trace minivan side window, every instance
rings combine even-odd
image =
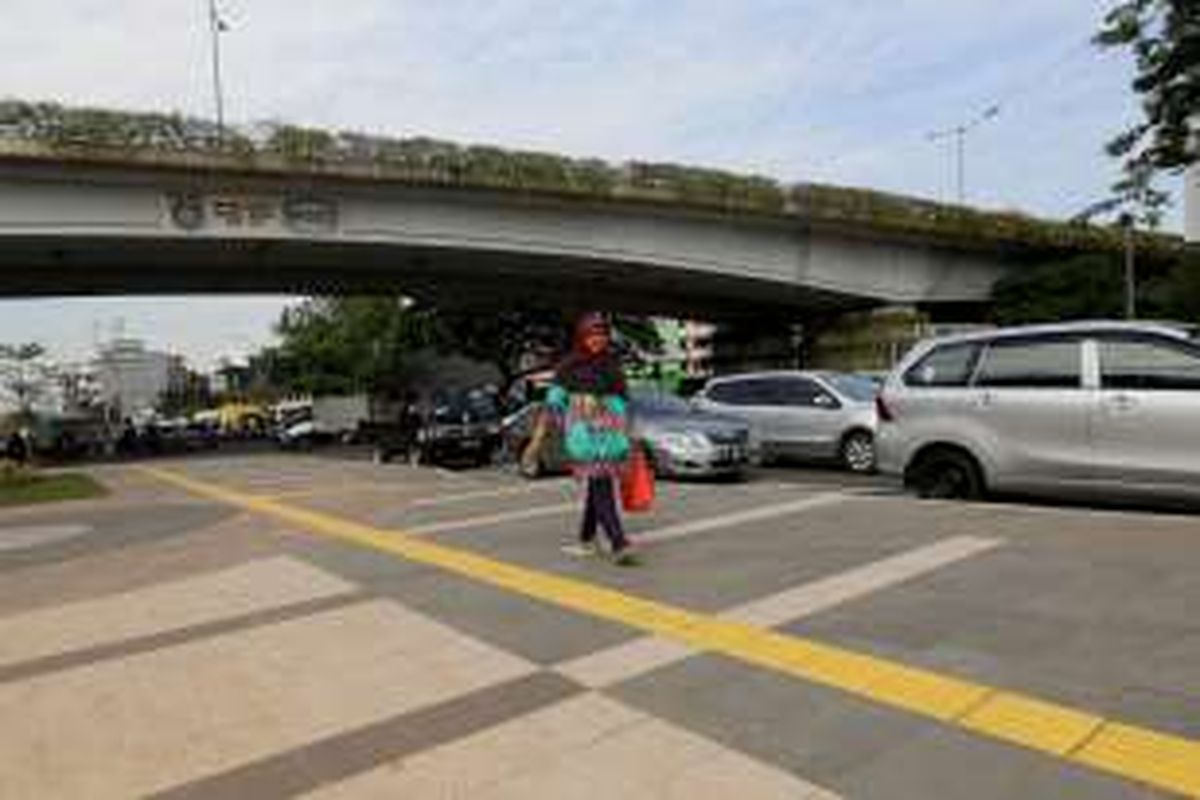
[[[979,346],[975,343],[961,343],[937,346],[906,372],[903,379],[905,384],[910,387],[961,387],[967,385],[974,367]]]
[[[1200,390],[1200,348],[1184,342],[1175,342],[1160,338],[1115,337],[1099,340],[1099,351],[1102,388],[1133,390]]]
[[[992,342],[984,353],[974,382],[975,386],[991,388],[1081,388],[1081,342],[1076,339],[1047,339]]]

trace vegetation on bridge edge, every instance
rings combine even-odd
[[[674,164],[631,161],[623,164],[423,138],[394,138],[273,123],[221,131],[213,121],[174,114],[130,112],[11,100],[0,102],[0,153],[44,154],[105,161],[146,159],[157,165],[193,165],[195,156],[222,162],[216,166],[249,169],[300,171],[457,188],[513,191],[592,200],[644,202],[686,208],[788,219],[819,226],[867,228],[886,235],[913,236],[962,246],[1041,254],[1119,250],[1122,232],[1114,228],[1043,220],[1017,212],[988,212],[870,190],[806,183],[786,185],[770,178]],[[1183,246],[1178,237],[1139,234],[1141,251],[1167,256]]]

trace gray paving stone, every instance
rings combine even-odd
[[[942,537],[923,529],[900,531],[883,539],[870,532],[871,508],[852,502],[845,506],[822,507],[751,525],[738,525],[659,543],[649,542],[644,549],[645,568],[634,570],[614,570],[602,561],[565,559],[557,547],[564,538],[574,538],[575,518],[533,520],[440,538],[448,544],[463,547],[501,559],[609,586],[626,592],[699,611],[716,612],[817,579],[928,544]],[[684,514],[677,510],[637,524],[649,529],[754,507],[764,500],[742,497],[713,509],[697,507]]]
[[[627,682],[611,690],[611,695],[640,709],[711,738],[727,746],[823,785],[919,735],[927,734],[932,723],[828,689],[755,668],[718,656],[704,655]]]
[[[164,506],[149,503],[145,505],[117,505],[110,508],[89,508],[85,514],[67,507],[47,509],[44,514],[24,515],[12,525],[19,526],[85,523],[90,529],[85,535],[28,548],[0,551],[0,573],[63,561],[172,537],[178,537],[217,524],[233,515],[235,510],[225,506],[209,503],[183,503]],[[0,517],[0,536],[7,523]]]
[[[309,542],[302,551],[307,560],[361,586],[369,592],[391,598],[490,644],[539,664],[550,665],[573,659],[629,640],[639,633],[626,627],[569,611],[510,592],[446,573],[440,570],[334,542]]]
[[[930,725],[929,730],[847,772],[832,777],[828,787],[846,797],[861,800],[1018,800],[1038,798],[1069,800],[1146,800],[1169,796],[1152,789],[1115,778],[1044,755],[988,740],[951,728]]]

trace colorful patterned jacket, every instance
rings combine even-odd
[[[611,475],[622,471],[630,452],[628,409],[627,400],[619,395],[596,395],[570,392],[555,383],[547,394],[546,405],[562,432],[562,440],[567,460],[577,475]]]

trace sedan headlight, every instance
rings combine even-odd
[[[687,453],[695,453],[709,450],[712,446],[711,441],[703,433],[693,432],[666,433],[662,435],[660,442],[662,447],[670,452]]]

